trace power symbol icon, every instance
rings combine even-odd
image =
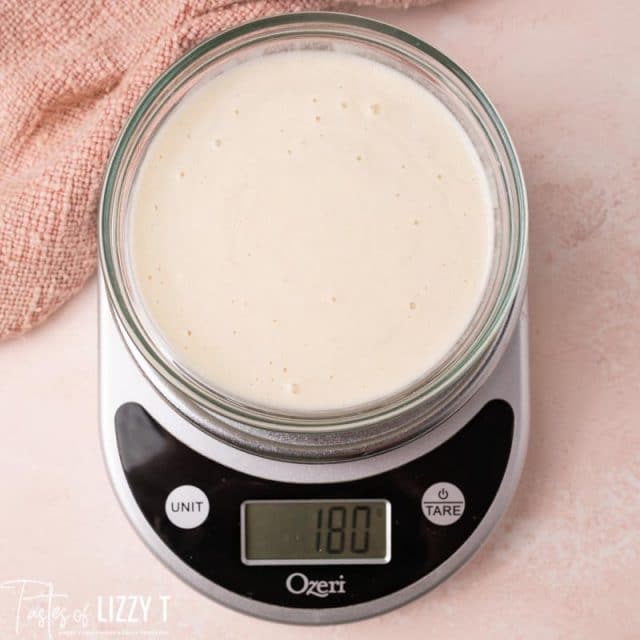
[[[446,500],[449,496],[449,492],[444,488],[443,488],[438,491],[438,498],[440,498],[442,500]]]

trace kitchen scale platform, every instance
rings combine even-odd
[[[526,307],[495,368],[471,398],[448,420],[421,436],[387,451],[344,462],[311,463],[294,462],[258,455],[227,444],[179,413],[151,384],[130,353],[101,290],[100,319],[100,381],[102,443],[109,473],[118,498],[135,529],[160,560],[193,587],[223,604],[246,613],[276,621],[296,623],[340,623],[375,615],[402,605],[439,584],[469,559],[495,526],[513,496],[525,458],[529,425],[528,358]]]

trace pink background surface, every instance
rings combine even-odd
[[[339,627],[304,629],[262,622],[225,609],[192,591],[155,560],[127,523],[111,491],[101,457],[97,427],[96,281],[43,327],[20,339],[0,345],[0,510],[0,580],[35,579],[53,583],[55,592],[69,594],[63,605],[70,610],[87,607],[88,623],[84,637],[110,637],[94,630],[138,633],[159,630],[169,639],[226,639],[361,638],[516,639],[640,639],[640,302],[640,37],[640,5],[634,0],[610,2],[590,0],[449,0],[439,6],[405,12],[366,12],[410,30],[443,50],[469,71],[493,99],[509,127],[519,151],[529,187],[531,217],[530,318],[531,325],[532,431],[529,455],[521,485],[506,518],[475,559],[436,591],[380,618]],[[97,598],[119,593],[154,597],[148,623],[98,624]],[[16,634],[16,590],[0,589],[0,637],[47,638],[47,631],[24,617]],[[157,597],[169,595],[167,623],[160,619]],[[70,621],[66,630],[81,629]],[[55,625],[51,637],[61,636]]]

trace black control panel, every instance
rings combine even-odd
[[[301,484],[271,481],[242,473],[200,455],[175,439],[136,402],[120,406],[115,417],[119,454],[130,489],[145,518],[169,549],[202,576],[237,594],[266,603],[295,608],[323,608],[349,606],[388,595],[411,584],[436,569],[470,537],[490,507],[503,478],[513,441],[514,415],[508,402],[493,399],[464,427],[440,447],[398,468],[361,480],[323,484]],[[387,501],[389,505],[390,556],[386,562],[373,564],[290,564],[254,565],[243,562],[242,504],[248,501],[317,501],[331,508],[332,502],[363,501],[363,508],[344,512],[357,514],[361,528],[367,524],[365,506]],[[354,550],[364,546],[363,528]],[[335,520],[336,538],[341,521]]]

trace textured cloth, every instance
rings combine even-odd
[[[411,4],[428,4],[434,0],[362,0],[358,3],[339,0],[252,0],[239,2],[202,0],[0,0],[0,339],[23,332],[40,323],[82,287],[96,266],[96,217],[99,192],[109,151],[122,124],[152,80],[187,50],[206,37],[250,19],[284,12],[352,7],[359,3],[401,7]]]

